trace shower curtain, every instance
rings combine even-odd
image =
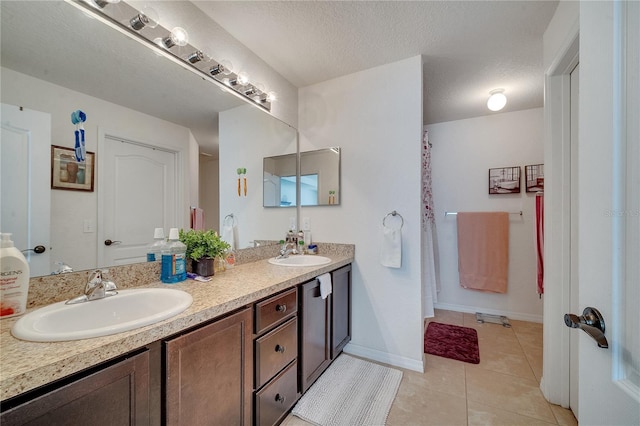
[[[422,244],[422,267],[423,299],[423,311],[426,318],[434,317],[434,305],[437,301],[437,294],[438,290],[437,286],[436,251],[437,244],[436,240],[435,213],[432,192],[431,163],[431,144],[429,141],[428,131],[425,129],[422,144],[422,229],[423,233]]]

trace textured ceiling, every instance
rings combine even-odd
[[[246,1],[194,1],[198,7],[298,88],[417,55],[424,55],[425,124],[487,115],[486,102],[489,90],[500,87],[504,88],[509,100],[505,111],[513,111],[543,106],[542,36],[557,6],[556,1]]]

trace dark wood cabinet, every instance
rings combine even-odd
[[[331,328],[331,360],[335,359],[341,352],[344,347],[351,339],[351,265],[348,265],[332,272],[332,293],[330,297],[331,303],[331,313],[332,317]]]
[[[252,390],[253,368],[252,333],[252,312],[249,307],[243,310],[165,342],[165,425],[252,425]]]
[[[301,317],[300,338],[300,365],[301,389],[303,394],[324,371],[330,363],[330,321],[331,317],[330,310],[330,297],[323,299],[320,293],[320,282],[315,279],[300,286],[301,291],[299,312]]]
[[[0,422],[3,426],[18,425],[70,425],[149,425],[149,353],[145,350],[124,359],[96,367],[89,372],[80,373],[64,380],[64,384],[59,383],[51,385],[52,389],[43,391],[38,395],[38,391],[30,392],[25,402],[2,412]],[[4,407],[12,401],[3,401]]]
[[[298,389],[298,371],[297,367],[298,347],[298,294],[297,287],[293,289],[277,294],[255,304],[255,388],[255,425],[260,426],[272,426],[281,422],[300,396]]]

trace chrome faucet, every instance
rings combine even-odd
[[[283,244],[280,250],[280,255],[276,258],[278,259],[282,259],[287,258],[291,254],[297,254],[297,252],[295,243],[291,242],[286,242],[288,243]]]
[[[66,301],[66,304],[75,304],[100,299],[107,297],[117,295],[117,288],[114,282],[103,278],[103,274],[109,271],[98,270],[93,271],[89,278],[84,290],[84,294]]]

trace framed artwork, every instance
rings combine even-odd
[[[489,169],[489,194],[503,194],[520,193],[520,177],[521,169],[520,165],[515,167],[509,167]]]
[[[544,190],[544,164],[537,164],[535,165],[529,165],[525,166],[525,180],[526,192],[540,192]]]
[[[95,154],[92,152],[86,152],[86,162],[80,162],[76,161],[74,149],[60,146],[51,145],[51,188],[54,189],[84,191],[94,192]]]

